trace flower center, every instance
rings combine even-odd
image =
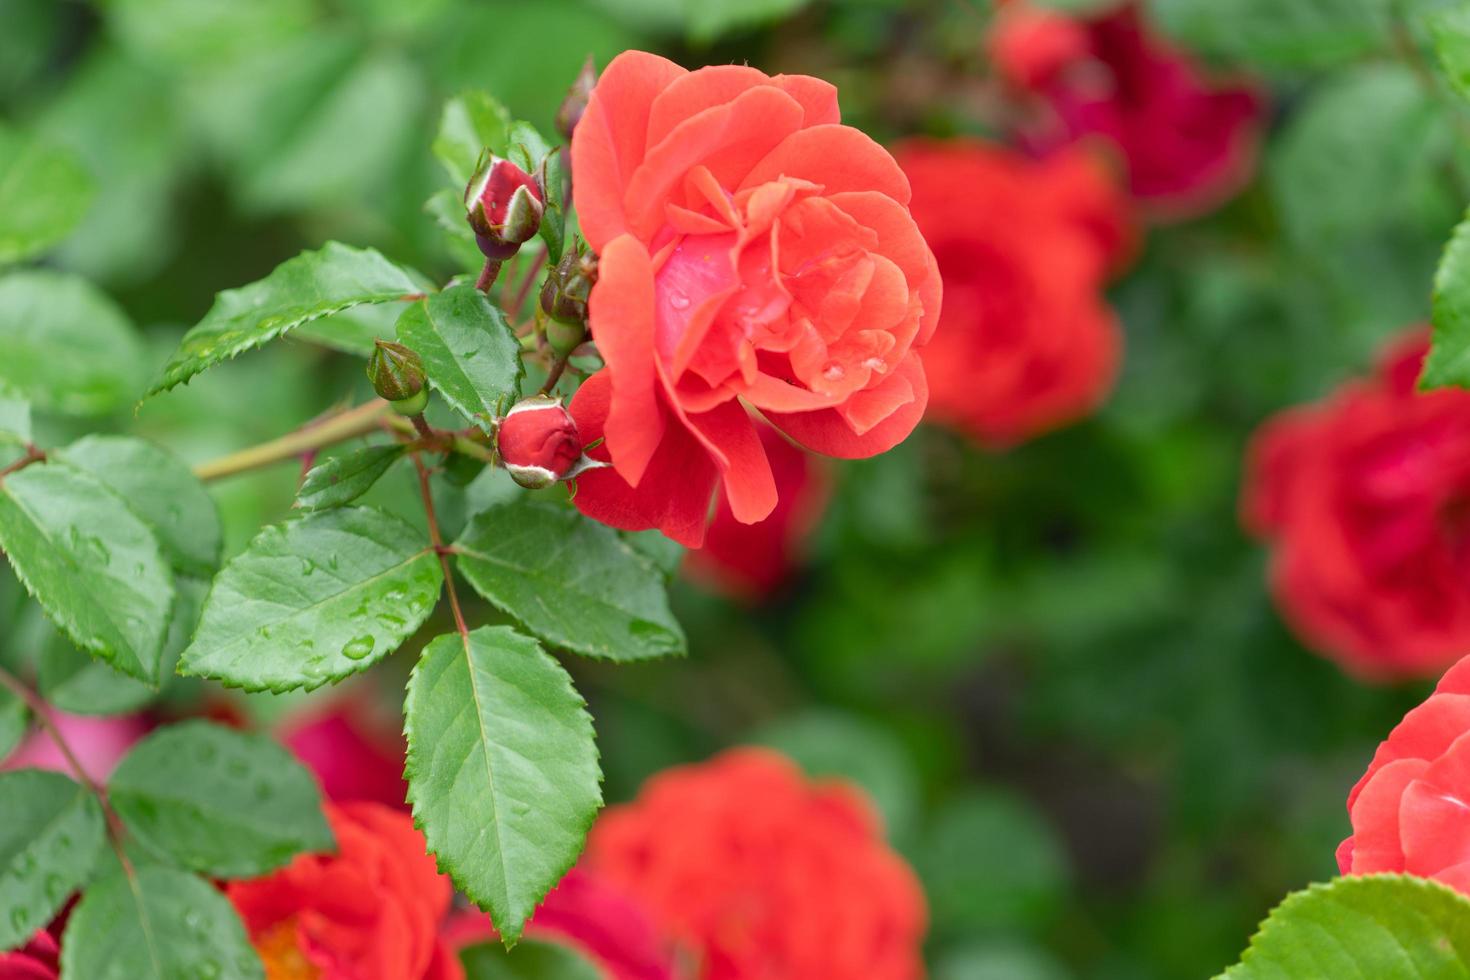
[[[267,980],[320,980],[321,974],[319,968],[309,961],[299,946],[295,919],[287,919],[271,927],[256,938],[254,945],[264,964]]]

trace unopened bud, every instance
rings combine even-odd
[[[586,459],[576,423],[559,399],[538,395],[523,400],[512,407],[498,427],[497,447],[501,461],[516,483],[528,489],[543,489],[598,464]]]
[[[417,353],[400,344],[378,339],[367,366],[367,374],[376,393],[390,403],[397,413],[408,416],[419,414],[427,404],[426,378],[422,363]]]
[[[515,252],[516,247],[535,236],[539,228],[544,209],[543,195],[535,180],[523,170],[510,161],[488,154],[482,157],[475,174],[467,186],[464,200],[468,221],[488,258],[504,258]],[[502,252],[507,248],[509,254],[491,254]]]
[[[598,269],[597,256],[584,250],[580,242],[576,246],[567,250],[557,265],[547,276],[539,295],[541,308],[552,321],[570,327],[576,327],[577,331],[560,331],[565,334],[576,333],[576,338],[569,341],[566,350],[576,346],[584,335],[591,289],[596,282]],[[560,353],[566,352],[558,347]]]
[[[593,58],[589,55],[569,90],[555,117],[555,125],[559,133],[568,140],[572,139],[573,132],[585,111],[597,79],[595,64]]]

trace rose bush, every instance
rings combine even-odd
[[[911,210],[936,256],[947,296],[939,329],[929,346],[926,362],[932,416],[995,448],[1007,446],[1086,414],[1105,398],[1116,376],[1122,341],[1116,318],[1101,293],[1108,274],[1118,268],[1134,240],[1125,200],[1098,162],[1080,149],[1064,150],[1040,162],[980,141],[907,141],[895,153],[914,188]]]
[[[1263,99],[1254,84],[1237,81],[1212,82],[1204,77],[1191,58],[1151,30],[1140,2],[1123,2],[1083,20],[1016,1],[1003,4],[987,44],[996,69],[1012,86],[1033,96],[1032,109],[1020,126],[1023,141],[1042,151],[1089,138],[1100,138],[1116,148],[1126,165],[1132,194],[1157,218],[1194,217],[1216,206],[1239,190],[1252,173],[1264,111]]]
[[[1417,393],[1414,386],[1428,346],[1425,334],[1417,329],[1390,348],[1373,378],[1349,383],[1321,404],[1283,411],[1260,428],[1250,448],[1241,506],[1245,526],[1272,544],[1271,586],[1283,614],[1304,640],[1357,674],[1378,679],[1430,675],[1470,650],[1470,556],[1465,537],[1470,490],[1470,394],[1456,389]]]
[[[581,386],[570,406],[584,441],[606,440],[591,453],[613,465],[581,476],[575,503],[587,514],[621,529],[657,528],[685,545],[700,545],[713,492],[722,487],[736,521],[753,524],[772,513],[779,494],[750,409],[813,452],[860,458],[886,450],[908,435],[922,415],[929,395],[920,353],[938,323],[941,289],[935,262],[908,212],[910,184],[888,153],[857,129],[841,125],[835,88],[809,76],[770,76],[739,65],[687,70],[649,53],[625,52],[605,69],[574,132],[571,151],[575,201],[584,235],[601,262],[589,305],[591,332],[606,366]]]
[[[697,968],[698,980],[744,980],[755,977],[822,977],[831,980],[913,980],[924,975],[920,949],[926,921],[925,899],[911,870],[885,843],[876,813],[862,795],[842,782],[809,782],[786,758],[766,750],[738,749],[701,764],[668,770],[650,779],[635,802],[608,810],[594,827],[588,845],[587,864],[641,900]]]

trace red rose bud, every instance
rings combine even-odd
[[[593,58],[589,55],[569,90],[555,117],[555,125],[558,132],[567,139],[571,139],[574,130],[586,109],[593,89],[597,80],[597,74]]]
[[[400,414],[410,416],[421,413],[427,403],[426,377],[421,360],[415,352],[403,345],[378,339],[367,366],[367,374],[377,394],[391,403],[393,409]]]
[[[497,435],[497,448],[503,464],[517,484],[528,489],[542,489],[574,475],[587,467],[583,455],[583,447],[576,424],[559,399],[538,395],[517,403],[500,423]]]
[[[543,193],[533,178],[510,161],[487,154],[482,158],[475,174],[467,186],[464,202],[469,223],[481,242],[482,252],[487,243],[493,247],[509,247],[512,255],[517,246],[536,236],[544,210]],[[489,258],[502,258],[507,256],[485,252]]]

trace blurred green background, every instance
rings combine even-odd
[[[628,798],[649,773],[744,740],[776,744],[816,771],[858,778],[884,809],[893,840],[921,872],[932,905],[931,962],[937,980],[1146,980],[1210,976],[1234,960],[1263,914],[1289,890],[1334,874],[1333,848],[1348,829],[1342,801],[1376,744],[1424,689],[1365,689],[1289,637],[1265,593],[1263,552],[1240,532],[1235,514],[1243,446],[1255,424],[1280,407],[1320,396],[1364,365],[1389,335],[1426,317],[1432,265],[1467,195],[1453,117],[1415,75],[1413,23],[1396,32],[1390,4],[1355,0],[1159,0],[1150,11],[1179,41],[1223,68],[1264,76],[1274,97],[1271,131],[1258,176],[1235,202],[1210,218],[1149,233],[1140,259],[1112,294],[1128,334],[1125,372],[1109,405],[1095,419],[997,456],[929,427],[888,456],[845,466],[807,570],[777,603],[750,610],[681,586],[675,599],[694,654],[685,662],[616,667],[568,661],[596,716],[610,801]],[[70,150],[96,185],[88,217],[46,262],[90,278],[146,340],[152,370],[220,289],[254,280],[297,251],[330,238],[376,247],[440,280],[466,269],[422,203],[444,182],[429,147],[445,97],[483,87],[544,130],[581,62],[640,46],[692,66],[732,62],[823,76],[840,85],[845,118],[884,141],[915,133],[989,135],[985,0],[417,0],[0,0],[0,135]],[[151,436],[196,461],[269,438],[366,389],[359,360],[295,339],[243,357],[180,391],[98,424],[43,417],[47,438],[112,427]],[[231,553],[288,508],[298,473],[288,467],[216,484]],[[0,618],[13,658],[45,635],[0,582]],[[418,521],[406,471],[373,495]],[[410,651],[369,678],[386,700],[398,699]],[[492,478],[458,493],[502,493]]]

